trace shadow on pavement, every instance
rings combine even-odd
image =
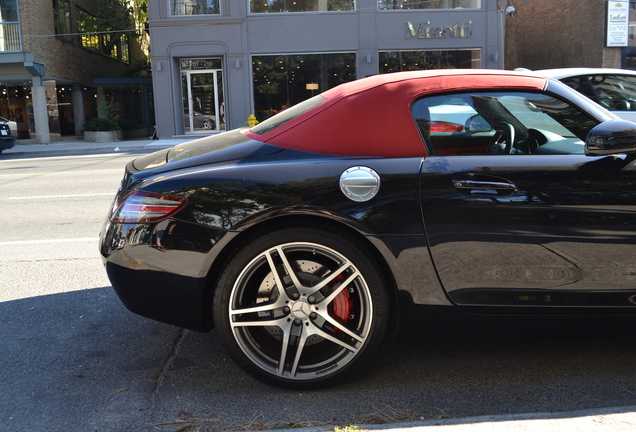
[[[240,371],[222,349],[215,332],[204,334],[187,331],[136,316],[124,309],[110,287],[0,302],[0,338],[3,343],[3,354],[0,358],[0,408],[3,431],[59,430],[71,431],[142,431],[153,425],[156,430],[173,431],[197,421],[211,430],[223,430],[239,424],[250,430],[276,424],[293,424],[302,426],[404,421],[422,418],[457,417],[529,413],[546,413],[636,405],[636,346],[633,335],[634,317],[477,317],[442,308],[425,307],[413,310],[398,340],[388,344],[358,377],[331,388],[309,392],[296,392],[273,388],[260,383]]]

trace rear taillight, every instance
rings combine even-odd
[[[127,223],[149,223],[161,221],[173,215],[186,205],[187,200],[182,197],[150,192],[135,191],[121,197],[115,205],[110,219],[112,222]]]
[[[458,132],[462,132],[464,129],[464,125],[443,121],[430,121],[430,129],[432,133],[436,133],[447,132],[451,133]]]

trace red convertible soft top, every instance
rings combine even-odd
[[[260,135],[246,129],[243,133],[252,139],[281,147],[310,152],[357,156],[402,157],[425,156],[426,152],[418,129],[410,113],[412,103],[420,97],[433,93],[493,89],[544,90],[547,84],[547,78],[509,71],[473,70],[434,70],[397,73],[378,75],[343,84],[321,94],[327,101],[272,130]]]

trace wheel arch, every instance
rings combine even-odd
[[[214,291],[222,270],[230,257],[257,234],[261,235],[265,233],[285,228],[315,227],[336,232],[340,235],[348,237],[358,245],[381,269],[381,273],[388,291],[390,301],[389,334],[394,336],[397,332],[399,326],[400,306],[399,290],[391,268],[385,256],[379,249],[377,244],[351,225],[321,215],[303,213],[305,214],[288,214],[271,217],[244,228],[227,243],[215,258],[209,270],[206,283],[206,290],[204,294],[204,309],[207,313],[206,321],[213,321],[212,310],[212,304],[214,296]]]

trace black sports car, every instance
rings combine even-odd
[[[531,74],[480,70],[444,70],[379,75],[339,86],[285,111],[252,128],[226,132],[138,158],[128,164],[122,184],[101,234],[101,251],[111,283],[124,304],[138,314],[186,328],[209,332],[214,326],[228,351],[247,372],[276,385],[300,388],[326,384],[345,376],[373,353],[404,310],[404,303],[446,305],[474,312],[635,312],[636,300],[636,124],[621,120],[562,83]]]

